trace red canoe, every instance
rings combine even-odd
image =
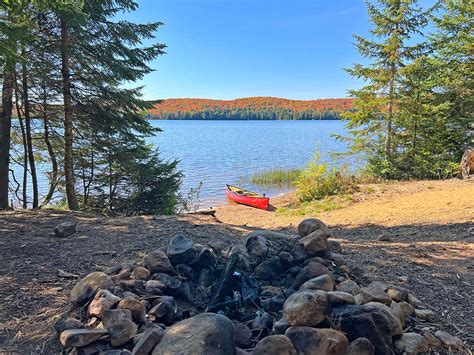
[[[228,198],[238,203],[254,207],[265,210],[268,208],[269,202],[269,198],[247,190],[231,185],[227,185],[227,194]]]

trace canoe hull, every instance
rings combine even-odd
[[[235,193],[227,188],[227,194],[228,198],[238,203],[265,210],[267,210],[269,205],[269,200],[271,200],[267,197],[254,197],[242,195]]]

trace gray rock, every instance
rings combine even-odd
[[[284,334],[287,329],[291,326],[285,316],[283,315],[281,318],[281,319],[274,323],[273,327],[272,334],[279,335]]]
[[[152,355],[169,355],[182,354],[205,355],[211,354],[216,355],[231,355],[235,354],[234,335],[234,330],[233,323],[226,317],[222,315],[210,313],[203,313],[191,318],[179,322],[167,329],[162,339],[154,349]]]
[[[119,322],[125,319],[132,321],[132,316],[130,310],[126,309],[111,309],[109,310],[105,310],[102,314],[102,321],[104,325],[106,328],[117,322]]]
[[[348,349],[348,340],[344,334],[334,329],[319,329],[308,327],[295,327],[291,326],[284,334],[290,339],[298,354],[306,354],[335,355],[346,354]]]
[[[167,286],[163,281],[157,280],[150,280],[146,282],[146,286],[145,286],[147,293],[149,293],[153,295],[163,295],[165,290],[166,290]]]
[[[144,332],[140,337],[139,341],[137,342],[133,348],[132,355],[147,355],[151,353],[151,352],[160,341],[164,334],[164,330],[159,327],[152,327]]]
[[[336,286],[336,290],[339,291],[350,293],[350,294],[355,295],[359,292],[360,288],[358,284],[352,280],[347,280],[343,281]]]
[[[355,302],[354,296],[349,293],[345,292],[337,291],[329,291],[331,292],[327,292],[328,299],[331,304],[331,305],[350,304],[354,304]]]
[[[67,318],[65,319],[61,319],[55,323],[54,327],[57,333],[59,334],[66,330],[75,329],[81,329],[85,328],[85,326],[80,320],[73,318]]]
[[[142,280],[146,281],[149,280],[151,274],[149,270],[147,268],[141,267],[136,267],[133,271],[132,273],[132,277],[135,279]]]
[[[188,263],[193,260],[196,255],[196,251],[193,247],[193,241],[189,238],[182,235],[178,235],[171,238],[168,244],[167,254],[172,264],[175,265],[184,263]]]
[[[259,280],[274,280],[280,278],[283,271],[283,267],[280,260],[279,256],[274,256],[259,264],[255,269],[255,278]]]
[[[290,287],[294,289],[298,289],[304,282],[322,275],[326,274],[331,276],[330,271],[323,265],[315,261],[310,261],[304,268],[300,270],[296,276],[294,281]]]
[[[67,237],[73,235],[76,231],[76,229],[77,223],[73,222],[64,222],[57,225],[54,229],[54,234],[58,237]]]
[[[371,302],[379,302],[389,306],[392,301],[391,297],[384,291],[378,288],[372,287],[365,287],[360,289],[358,294],[354,297],[357,304],[365,304]]]
[[[113,290],[113,283],[110,277],[106,274],[102,272],[94,272],[89,274],[82,279],[75,285],[70,294],[70,298],[72,302],[78,304],[83,305],[93,298],[96,292],[100,289]]]
[[[60,341],[61,345],[65,348],[70,347],[80,347],[85,346],[94,342],[98,340],[108,334],[108,331],[104,329],[70,329],[62,332],[60,336]]]
[[[98,317],[100,318],[103,311],[112,308],[120,302],[121,298],[115,295],[107,290],[101,289],[97,291],[97,292],[94,298],[90,304],[88,309],[88,313],[89,317]]]
[[[308,235],[314,232],[315,231],[320,230],[324,236],[329,237],[330,235],[330,231],[326,224],[320,220],[315,218],[309,218],[311,219],[306,219],[301,222],[298,226],[298,233],[300,237],[303,237]]]
[[[328,250],[332,252],[341,253],[342,253],[343,250],[342,247],[339,242],[336,241],[332,239],[330,239],[327,241],[328,245]]]
[[[395,348],[401,352],[408,355],[414,355],[426,352],[428,352],[429,348],[428,344],[424,337],[416,333],[405,333],[399,338],[394,341]]]
[[[157,273],[162,273],[172,275],[177,275],[176,271],[170,261],[166,253],[161,250],[157,250],[151,252],[145,256],[144,261],[145,266],[152,274]]]
[[[375,349],[371,342],[366,338],[362,337],[356,339],[349,344],[348,352],[347,355],[374,355]]]
[[[304,284],[300,286],[300,290],[308,289],[311,290],[315,290],[332,291],[334,288],[334,281],[329,275],[325,274],[309,280],[304,283]]]
[[[332,261],[337,265],[338,265],[341,270],[347,268],[347,265],[343,265],[347,262],[346,261],[343,255],[339,253],[331,251],[326,251],[325,255],[323,256],[327,259]]]
[[[252,355],[298,355],[292,343],[286,336],[282,335],[272,335],[267,337],[266,337],[259,341],[254,349]]]
[[[436,315],[432,310],[426,309],[415,309],[415,316],[421,319],[430,321],[435,319]]]
[[[144,324],[146,320],[146,308],[144,304],[140,301],[134,298],[130,297],[125,297],[125,298],[121,300],[118,304],[117,309],[125,309],[130,311],[132,318],[132,320],[138,324]]]
[[[463,346],[462,342],[459,338],[455,337],[448,333],[447,332],[438,330],[434,333],[435,337],[439,339],[443,344],[449,348],[454,349],[461,349]]]
[[[386,292],[388,296],[392,298],[392,300],[399,302],[406,301],[408,298],[408,290],[404,288],[393,286],[389,286],[389,287]]]
[[[177,316],[178,307],[174,298],[170,296],[161,296],[156,300],[153,308],[149,312],[150,318],[154,321],[160,322],[168,325],[174,322]]]
[[[138,326],[129,319],[123,319],[113,323],[107,327],[109,333],[110,341],[111,345],[115,347],[121,346],[127,343],[136,335],[138,330]]]
[[[406,319],[406,318],[414,313],[414,308],[410,304],[406,302],[402,302],[398,303],[394,301],[390,304],[390,308],[395,315],[399,318],[402,325],[403,326],[405,325]]]
[[[304,326],[314,326],[320,323],[325,319],[328,306],[327,294],[323,291],[313,290],[302,290],[304,291],[299,291],[291,295],[285,302],[283,308],[283,312],[286,318],[291,325]]]
[[[310,234],[303,237],[299,240],[303,247],[306,252],[311,256],[324,255],[328,249],[328,245],[327,238],[324,233],[320,230],[316,230]]]
[[[408,302],[416,308],[417,307],[423,307],[424,305],[424,303],[415,296],[413,294],[409,293],[408,296]]]
[[[235,324],[234,325],[234,334],[235,344],[237,347],[241,347],[244,348],[248,347],[251,342],[253,336],[251,331],[248,326],[242,323],[237,323]]]

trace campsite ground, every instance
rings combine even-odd
[[[228,244],[243,242],[246,233],[252,230],[263,228],[293,233],[298,223],[311,215],[302,216],[252,209],[244,206],[231,205],[218,208],[216,217],[196,215],[157,217],[110,218],[89,214],[52,211],[14,212],[0,212],[0,350],[17,350],[20,354],[35,353],[49,354],[60,350],[53,327],[56,320],[69,309],[68,294],[79,276],[119,263],[141,260],[146,252],[161,247],[168,238],[178,233],[187,234],[200,244],[218,240]],[[379,280],[396,283],[410,289],[422,300],[431,306],[439,316],[435,321],[473,347],[473,327],[474,311],[472,299],[474,284],[474,181],[434,181],[393,183],[366,186],[344,207],[310,216],[322,219],[330,226],[334,238],[342,244],[348,263],[359,281]],[[50,235],[57,224],[67,220],[77,220],[78,232],[73,236],[61,239]],[[271,201],[276,208],[288,205],[291,195]]]

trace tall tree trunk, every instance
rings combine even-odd
[[[9,208],[8,192],[9,190],[9,167],[10,153],[11,131],[11,120],[13,104],[13,99],[15,64],[11,59],[7,59],[5,66],[3,77],[2,98],[2,109],[0,115],[0,210]]]
[[[45,98],[43,107],[44,109],[43,123],[44,127],[44,140],[47,147],[48,152],[51,164],[51,172],[50,176],[49,189],[47,195],[43,198],[42,206],[48,204],[52,198],[58,182],[58,165],[56,155],[52,146],[51,142],[49,138],[49,126],[47,110],[47,104]]]
[[[78,204],[75,192],[74,174],[73,155],[73,114],[72,107],[71,84],[70,72],[69,53],[69,28],[63,16],[60,20],[61,22],[61,43],[62,75],[64,110],[64,140],[65,144],[64,155],[64,163],[65,183],[67,200],[69,209],[74,210],[78,210]]]
[[[396,70],[393,64],[391,71],[391,76],[389,86],[389,101],[388,105],[387,126],[385,146],[385,154],[387,159],[390,159],[392,155],[392,137],[393,133],[392,130],[394,102],[395,84],[395,80]]]
[[[25,123],[27,144],[29,165],[32,182],[33,197],[32,202],[32,208],[38,208],[38,184],[37,177],[34,154],[32,144],[31,126],[30,107],[29,97],[28,90],[28,82],[27,69],[25,64],[23,62],[22,67],[22,77],[23,97],[23,101],[25,117]],[[22,55],[25,59],[25,51],[23,51]]]
[[[27,202],[27,185],[28,169],[27,171],[28,165],[28,157],[27,142],[24,124],[23,122],[21,110],[19,102],[20,102],[19,97],[17,81],[15,77],[15,99],[16,109],[20,127],[22,137],[23,151],[23,165],[22,188],[22,206],[25,210],[28,207]]]

